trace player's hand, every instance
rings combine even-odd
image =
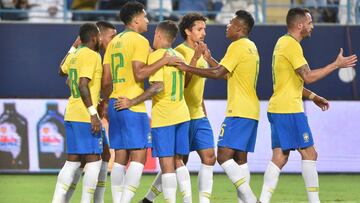
[[[132,100],[122,96],[120,97],[118,97],[118,98],[114,104],[114,108],[118,111],[124,109],[130,108],[133,104],[133,101]]]
[[[328,100],[327,100],[324,98],[320,96],[316,95],[313,100],[313,101],[317,106],[321,108],[322,111],[325,111],[329,109],[329,104]]]
[[[73,42],[72,46],[76,48],[82,43],[79,36],[78,36],[74,42]]]
[[[175,66],[176,68],[182,71],[187,71],[187,64],[186,66],[185,62],[181,62],[178,66]]]
[[[108,100],[102,100],[98,106],[97,109],[98,107],[97,111],[98,110],[100,118],[104,118],[108,121],[109,121],[108,114]]]
[[[204,43],[202,42],[198,42],[200,43],[195,43],[195,47],[194,52],[193,59],[197,60],[201,57],[205,50],[204,45]]]
[[[97,134],[101,131],[102,125],[101,127],[101,122],[98,115],[96,114],[91,116],[91,122],[92,132],[93,134]]]
[[[343,50],[344,49],[340,48],[340,51],[334,63],[335,63],[336,67],[343,68],[354,67],[356,64],[357,60],[357,56],[354,54],[350,56],[346,57],[343,56]]]
[[[207,50],[205,50],[203,55],[206,61],[207,59],[207,61],[210,60],[212,58],[210,50],[207,48],[205,49]]]
[[[165,58],[166,62],[166,64],[172,66],[176,66],[180,65],[181,62],[183,62],[183,59],[179,57],[170,55],[169,53],[165,52],[164,56],[163,57]]]

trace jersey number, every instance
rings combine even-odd
[[[183,93],[184,89],[183,80],[184,75],[183,72],[179,71],[172,71],[172,86],[171,97],[171,101],[176,101],[176,92],[177,86],[176,88],[177,80],[177,75],[179,76],[179,80],[180,86],[179,91],[180,89],[180,96],[179,100],[180,102],[183,98]]]
[[[112,76],[112,82],[114,83],[118,83],[125,82],[125,79],[123,78],[118,78],[118,69],[123,68],[124,68],[124,58],[122,53],[116,53],[111,55],[111,66],[112,72],[111,70]],[[115,59],[118,58],[119,62],[120,63],[115,64]]]
[[[77,80],[78,80],[77,70],[75,69],[69,69],[69,78],[71,94],[73,97],[74,98],[79,98],[80,96],[80,92],[78,86]]]

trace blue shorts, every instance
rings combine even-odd
[[[280,114],[276,113],[268,113],[268,119],[271,125],[272,148],[280,148],[283,150],[292,150],[302,148],[306,148],[311,146],[314,144],[312,134],[308,122],[306,115],[302,113]]]
[[[109,134],[110,148],[115,150],[124,149],[141,149],[146,148],[151,146],[151,142],[150,127],[149,119],[147,113],[134,112],[128,109],[118,111],[114,109],[115,99],[110,99],[109,104],[108,113],[109,111]]]
[[[221,131],[218,140],[218,147],[224,147],[236,150],[247,152],[254,152],[255,145],[256,141],[258,122],[257,120],[247,118],[237,117],[226,117],[221,127]]]
[[[189,132],[190,150],[191,151],[204,150],[202,149],[214,148],[214,138],[212,129],[208,120],[206,117],[202,117],[204,118],[194,119],[190,120]]]
[[[101,154],[103,150],[103,139],[102,130],[100,133],[96,134],[92,134],[91,125],[91,123],[81,122],[65,121],[64,126],[65,124],[66,138],[67,150],[67,154]]]
[[[189,154],[189,135],[188,137],[189,129],[189,121],[169,126],[160,127],[156,128],[152,128],[152,157],[171,157],[177,155],[185,155]]]

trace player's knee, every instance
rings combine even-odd
[[[202,158],[202,163],[206,165],[212,166],[215,165],[216,159],[215,155],[213,154]]]
[[[312,150],[311,152],[307,153],[307,157],[302,159],[306,160],[312,160],[316,161],[318,157],[318,152],[317,154],[316,150]]]
[[[235,161],[238,165],[242,165],[247,163],[247,159],[234,159]]]
[[[313,158],[315,159],[312,159],[316,161],[318,157],[318,153],[315,151],[314,156]]]
[[[230,158],[227,156],[222,154],[218,154],[217,161],[220,165],[229,160]]]
[[[186,165],[184,163],[183,161],[183,157],[181,156],[176,155],[175,158],[175,168],[179,168]]]
[[[288,159],[289,156],[287,156],[276,154],[278,155],[273,155],[272,162],[280,168],[280,169],[287,163]]]

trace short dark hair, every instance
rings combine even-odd
[[[112,23],[105,21],[98,21],[97,23],[96,21],[96,25],[100,30],[101,31],[102,31],[106,29],[116,29],[116,28]]]
[[[247,28],[247,33],[248,35],[251,31],[253,27],[255,22],[253,16],[247,11],[243,10],[239,10],[234,14],[236,14],[236,18],[239,20],[244,22]]]
[[[175,21],[167,20],[160,22],[157,26],[157,28],[164,32],[168,35],[170,40],[171,40],[175,39],[179,30],[179,29]]]
[[[301,18],[302,18],[306,17],[306,13],[310,13],[311,12],[307,9],[297,7],[295,8],[291,8],[288,12],[286,18],[286,23],[288,28],[292,26],[294,22],[295,22]]]
[[[91,23],[86,23],[82,25],[81,26],[79,32],[80,39],[82,43],[88,43],[91,39],[91,38],[95,36],[99,33],[99,29],[98,28],[95,24]]]
[[[144,9],[145,8],[144,5],[136,1],[129,1],[121,8],[120,15],[120,20],[126,25],[130,23],[135,16],[141,13]]]
[[[181,19],[179,23],[179,28],[181,36],[182,36],[186,41],[187,37],[185,30],[187,29],[191,30],[194,25],[194,22],[197,21],[202,21],[206,22],[207,19],[205,17],[198,13],[189,13],[185,15],[184,15]]]

